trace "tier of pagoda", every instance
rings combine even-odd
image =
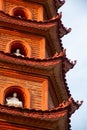
[[[61,21],[62,13],[58,13],[58,9],[64,4],[64,0],[6,0],[0,0],[0,130],[70,130],[71,126],[70,125],[70,118],[73,113],[79,108],[82,103],[75,102],[70,93],[68,86],[66,82],[66,78],[65,76],[68,71],[74,67],[76,61],[72,62],[66,57],[66,51],[63,46],[61,41],[62,37],[72,30],[65,28]]]

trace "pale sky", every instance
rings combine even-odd
[[[72,29],[71,33],[68,34],[64,36],[63,40],[62,38],[62,43],[64,47],[65,49],[66,47],[66,53],[68,58],[72,60],[72,61],[77,60],[77,63],[74,68],[70,70],[67,74],[67,77],[66,77],[69,89],[70,89],[72,97],[76,100],[75,101],[79,100],[79,101],[83,100],[84,102],[82,106],[72,115],[71,122],[71,130],[87,130],[87,88],[86,84],[87,78],[87,53],[86,55],[87,51],[87,0],[66,0],[65,4],[60,8],[59,12],[63,11],[62,12],[62,21],[65,27],[69,28],[73,28]]]

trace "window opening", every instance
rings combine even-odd
[[[21,8],[19,8],[15,9],[15,11],[13,12],[13,16],[14,16],[21,19],[27,19],[27,16],[25,11]]]
[[[11,47],[11,54],[15,54],[14,55],[23,57],[27,55],[26,49],[25,48],[23,44],[21,42],[20,44],[20,40],[19,42],[14,42]]]

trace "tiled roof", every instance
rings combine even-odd
[[[53,119],[58,119],[60,117],[65,115],[67,113],[63,112],[65,113],[62,112],[68,109],[69,106],[70,108],[70,102],[67,102],[67,104],[66,102],[64,106],[64,104],[60,104],[58,107],[51,110],[44,110],[46,111],[38,110],[30,109],[22,108],[18,108],[11,106],[9,107],[5,105],[0,105],[0,113],[8,113],[10,115],[11,114],[12,115],[16,115],[24,117],[28,117],[29,119],[29,117],[37,119],[50,119],[48,120]]]
[[[61,18],[61,14],[58,15],[49,20],[40,21],[32,20],[29,19],[29,20],[17,18],[13,16],[11,16],[8,14],[7,14],[2,11],[0,11],[0,22],[4,22],[9,24],[10,23],[16,25],[20,25],[25,27],[28,26],[26,27],[38,28],[36,29],[40,28],[39,29],[45,30],[56,25],[55,23],[57,20]],[[25,29],[24,27],[23,29]]]
[[[61,19],[62,16],[62,13],[61,12],[58,15],[49,20],[44,20],[44,21],[36,21],[36,20],[26,20],[26,19],[20,19],[20,18],[17,18],[13,16],[10,16],[10,15],[4,13],[4,12],[0,11],[0,23],[2,24],[0,26],[2,26],[3,27],[7,25],[6,23],[8,23],[9,24],[9,28],[14,28],[14,27],[10,26],[10,24],[14,24],[14,26],[17,26],[18,25],[18,26],[22,26],[22,28],[17,28],[20,30],[23,28],[24,30],[29,31],[27,28],[33,28],[34,29],[34,28],[39,30],[40,29],[40,30],[47,31],[49,29],[54,27],[57,27],[57,25],[59,23],[59,27],[60,29],[59,30],[60,30],[60,34],[62,36],[65,35],[67,33],[70,32],[71,29],[70,28],[68,29],[64,27],[64,25],[62,23],[60,19]],[[23,28],[23,27],[27,27],[27,28]],[[2,23],[2,22],[4,22]],[[11,23],[9,24],[9,23]],[[6,25],[5,24],[6,24]],[[63,34],[62,34],[63,33]]]
[[[65,54],[63,53],[65,52],[62,52],[58,54],[57,54],[54,56],[50,58],[41,59],[37,58],[32,58],[17,56],[9,53],[5,53],[1,51],[0,54],[0,60],[1,62],[5,62],[10,63],[17,64],[25,66],[31,66],[37,68],[35,67],[39,68],[37,67],[41,68],[45,68],[43,67],[47,68],[48,66],[48,68],[53,66],[61,62],[61,61]]]
[[[17,56],[9,53],[5,53],[1,51],[0,54],[0,61],[12,63],[19,64],[27,66],[32,66],[32,67],[36,66],[38,69],[38,67],[42,68],[47,67],[51,67],[61,62],[61,61],[64,57],[65,61],[64,59],[64,65],[65,63],[64,68],[65,72],[66,72],[70,69],[73,68],[76,62],[70,62],[70,60],[68,60],[65,56],[65,52],[64,51],[58,54],[57,53],[52,57],[43,59],[37,58],[32,58]]]
[[[73,111],[73,112],[77,109],[79,108],[82,103],[78,104],[80,103],[74,102],[72,98],[71,98],[66,102],[64,102],[58,106],[58,107],[51,110],[44,110],[46,111],[38,110],[34,110],[30,109],[22,108],[9,107],[4,105],[0,105],[0,116],[1,114],[0,118],[3,120],[8,120],[8,122],[13,122],[18,124],[20,121],[20,124],[24,124],[30,126],[31,124],[35,125],[39,124],[40,128],[43,124],[47,127],[51,127],[50,126],[53,121],[53,125],[55,123],[57,123],[58,120],[60,119],[60,120],[64,118],[68,115],[67,122],[70,123],[69,121],[70,121],[71,109],[74,108]],[[70,130],[70,125],[68,124],[69,125],[68,127],[69,129],[67,130]],[[74,107],[71,106],[73,105]],[[19,120],[18,122],[16,121]],[[53,127],[55,126],[51,126]],[[49,123],[49,126],[48,125]]]

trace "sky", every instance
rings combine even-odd
[[[67,71],[66,77],[68,86],[70,90],[71,94],[75,101],[79,100],[80,101],[84,101],[81,107],[72,115],[71,120],[71,130],[87,130],[87,88],[86,84],[87,80],[87,53],[86,55],[87,49],[87,0],[66,0],[64,5],[59,9],[59,12],[63,11],[62,12],[62,21],[63,25],[67,28],[72,28],[72,30],[69,34],[65,35],[62,39],[62,43],[64,47],[65,49],[66,47],[66,54],[69,60],[70,59],[72,61],[77,60],[77,62],[73,69],[71,69],[68,73]]]

